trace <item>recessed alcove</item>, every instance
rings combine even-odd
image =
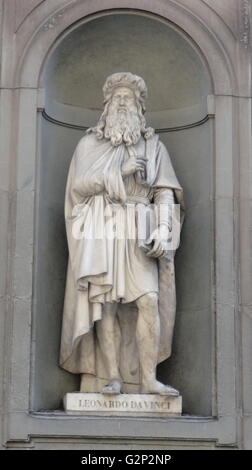
[[[102,109],[102,87],[107,75],[120,71],[130,71],[144,77],[149,90],[147,121],[160,131],[160,136],[170,153],[177,176],[184,189],[187,212],[181,239],[181,245],[176,256],[177,310],[173,352],[172,357],[158,367],[159,377],[179,389],[183,397],[183,410],[185,414],[208,416],[212,414],[213,378],[213,306],[212,301],[214,288],[213,265],[213,160],[213,137],[212,120],[208,118],[207,97],[213,92],[209,73],[198,49],[182,31],[158,17],[128,11],[99,15],[79,24],[67,31],[51,52],[43,70],[43,85],[45,92],[45,113],[38,115],[40,132],[39,147],[36,247],[35,253],[34,308],[35,339],[33,369],[32,410],[60,408],[63,395],[67,392],[78,390],[79,378],[58,368],[58,362],[67,259],[67,249],[64,222],[64,196],[67,173],[74,148],[83,134],[83,129],[95,123]]]

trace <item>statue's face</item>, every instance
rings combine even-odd
[[[133,112],[137,112],[137,109],[135,95],[133,91],[129,88],[125,87],[119,87],[117,88],[116,88],[112,96],[110,106],[113,110],[119,112],[117,113],[130,111]]]
[[[106,109],[105,123],[104,134],[105,138],[110,139],[113,146],[119,145],[122,143],[129,145],[135,144],[141,137],[141,121],[134,91],[132,89],[125,87],[117,87],[114,91],[108,104],[108,109]]]

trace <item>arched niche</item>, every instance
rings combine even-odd
[[[145,78],[149,88],[148,113],[148,120],[157,128],[166,123],[166,127],[180,125],[199,120],[207,115],[206,100],[204,100],[211,90],[210,76],[194,46],[173,26],[153,15],[125,13],[120,12],[100,16],[77,27],[60,42],[51,55],[43,75],[42,83],[46,90],[46,111],[52,117],[78,125],[87,126],[92,125],[102,109],[102,87],[107,76],[116,71],[131,70]]]
[[[45,108],[43,114],[39,116],[40,138],[37,217],[35,294],[34,309],[36,342],[33,369],[34,374],[32,409],[59,409],[64,393],[78,389],[78,378],[58,368],[58,360],[67,260],[67,249],[64,224],[64,196],[67,173],[73,151],[85,128],[95,123],[102,108],[102,86],[107,76],[114,72],[126,70],[143,76],[148,86],[149,92],[147,119],[159,132],[170,153],[178,177],[185,191],[187,214],[182,234],[181,245],[176,257],[177,300],[178,301],[173,354],[171,358],[160,366],[158,372],[162,379],[179,388],[183,396],[184,413],[207,416],[212,414],[213,369],[212,356],[213,307],[212,303],[213,281],[212,275],[213,255],[213,177],[213,121],[209,118],[208,97],[213,92],[209,72],[198,49],[190,39],[170,22],[162,20],[157,16],[130,12],[112,12],[92,17],[69,30],[53,50],[44,67],[41,83],[45,92]]]

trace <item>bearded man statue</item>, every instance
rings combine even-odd
[[[167,150],[152,128],[146,126],[144,115],[147,90],[144,80],[139,76],[121,72],[108,77],[103,88],[105,103],[104,110],[96,126],[88,130],[77,146],[70,166],[66,191],[65,214],[69,256],[62,331],[60,362],[61,367],[72,373],[81,374],[81,392],[100,392],[104,394],[135,393],[148,393],[177,396],[179,391],[158,381],[156,377],[156,365],[170,357],[175,316],[176,304],[174,269],[174,249],[168,243],[173,229],[172,204],[178,204],[183,211],[183,193],[174,172]],[[143,232],[144,216],[155,221],[155,226]]]

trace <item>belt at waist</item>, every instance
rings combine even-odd
[[[126,202],[126,204],[135,204],[140,203],[145,205],[149,205],[150,204],[150,200],[147,197],[134,195],[135,196],[128,196]]]

